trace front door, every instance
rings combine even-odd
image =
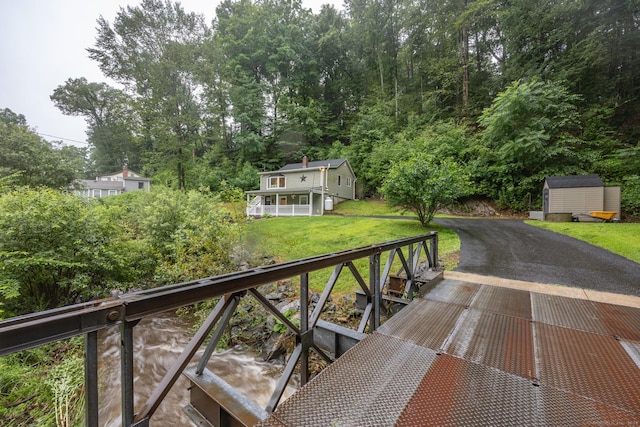
[[[287,197],[285,196],[281,196],[280,199],[280,205],[287,205]]]

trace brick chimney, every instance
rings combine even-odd
[[[122,174],[123,178],[127,178],[128,176],[128,168],[127,164],[124,164],[122,170]]]
[[[302,166],[303,168],[307,168],[308,166],[308,157],[305,155],[302,160]]]

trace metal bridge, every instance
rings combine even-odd
[[[636,297],[451,272],[433,287],[423,284],[437,275],[425,278],[421,266],[434,270],[437,260],[437,233],[195,281],[9,320],[0,323],[0,355],[84,333],[86,344],[87,425],[97,426],[98,386],[96,363],[96,330],[119,322],[122,336],[122,425],[127,426],[148,426],[160,402],[181,374],[191,379],[191,403],[185,410],[198,425],[279,427],[308,426],[391,426],[496,425],[500,426],[611,425],[640,425],[640,298]],[[205,364],[239,300],[245,293],[256,298],[296,335],[296,346],[266,409],[255,405],[205,368]],[[136,412],[133,405],[132,336],[137,320],[219,295],[221,300],[146,403]],[[357,303],[364,313],[357,331],[351,331],[319,319],[338,278],[345,271],[360,287]],[[300,276],[300,326],[289,321],[256,288],[262,284]],[[310,310],[308,294],[309,273],[327,267],[333,272],[314,310]],[[312,350],[331,364],[309,383],[308,356]],[[281,394],[298,365],[302,388],[280,405]],[[184,369],[208,336],[213,337],[196,368]],[[382,311],[401,307],[405,307],[380,325]],[[356,266],[358,259],[368,259],[368,271],[363,275]],[[391,271],[401,265],[400,272]]]
[[[99,391],[98,368],[98,330],[119,324],[121,337],[121,371],[122,425],[128,427],[147,427],[159,406],[179,377],[184,374],[192,380],[192,403],[186,410],[197,423],[221,426],[253,425],[267,418],[276,408],[288,383],[299,365],[300,384],[305,385],[309,379],[309,355],[310,350],[329,363],[365,337],[365,331],[371,333],[379,329],[382,309],[407,305],[421,290],[425,271],[436,269],[438,254],[438,237],[436,231],[424,235],[217,276],[119,296],[8,319],[0,322],[0,356],[83,334],[85,342],[85,422],[86,426],[98,426]],[[266,408],[258,408],[206,369],[206,365],[240,301],[245,294],[254,297],[295,335],[296,346]],[[221,298],[179,357],[150,396],[143,396],[147,402],[139,409],[134,408],[134,353],[133,338],[136,325],[141,319],[214,298]],[[320,320],[337,280],[347,273],[359,287],[359,302],[364,310],[357,332]],[[262,285],[298,277],[300,284],[300,325],[296,325],[278,310],[257,288]],[[322,269],[332,269],[332,274],[312,312],[309,302],[309,274]],[[209,341],[196,370],[184,371],[208,337]],[[386,295],[390,279],[401,279],[402,289],[394,288],[395,296]],[[368,261],[366,272],[361,272],[355,264],[362,265],[358,260]]]

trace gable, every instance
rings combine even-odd
[[[546,186],[551,189],[558,188],[572,188],[595,187],[602,187],[605,185],[598,174],[590,174],[588,175],[560,176],[548,177],[546,179]]]

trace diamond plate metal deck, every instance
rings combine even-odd
[[[531,381],[480,365],[446,355],[440,355],[395,425],[408,427],[429,426],[470,426],[493,425],[509,426],[538,424],[536,406],[538,389],[532,385]]]
[[[533,321],[595,333],[606,335],[609,334],[607,327],[603,324],[598,310],[592,302],[586,300],[554,296],[536,293],[532,293],[531,297]]]
[[[602,303],[593,303],[598,311],[609,334],[628,340],[640,341],[640,310],[629,307]]]
[[[513,316],[525,319],[532,319],[530,293],[525,291],[493,286],[482,286],[479,290],[476,297],[471,304],[472,307],[482,310],[490,311],[506,315]]]
[[[540,382],[547,385],[614,406],[632,411],[640,411],[640,371],[629,355],[617,340],[611,337],[543,324],[535,324],[536,357]]]
[[[281,405],[260,427],[337,426],[428,426],[490,425],[495,426],[640,425],[640,308],[618,306],[564,297],[457,281],[445,280],[423,299],[415,300]]]
[[[437,286],[424,296],[426,299],[465,306],[469,306],[482,286],[474,283],[469,283],[458,281],[447,280],[447,286]]]
[[[529,379],[536,378],[535,371],[532,328],[530,320],[471,309],[452,337],[446,352],[457,357],[499,369],[503,371]]]
[[[326,369],[321,374],[278,407],[271,417],[257,426],[276,426],[281,424],[269,424],[271,418],[286,426],[324,427],[329,426],[374,426],[387,427],[393,425],[420,383],[436,357],[436,352],[396,338],[373,333],[355,347]]]
[[[454,328],[460,316],[465,309],[463,306],[456,305],[422,299],[418,299],[407,307],[403,309],[389,321],[382,325],[377,331],[382,334],[392,336],[411,342],[415,344],[436,350],[441,349]]]

